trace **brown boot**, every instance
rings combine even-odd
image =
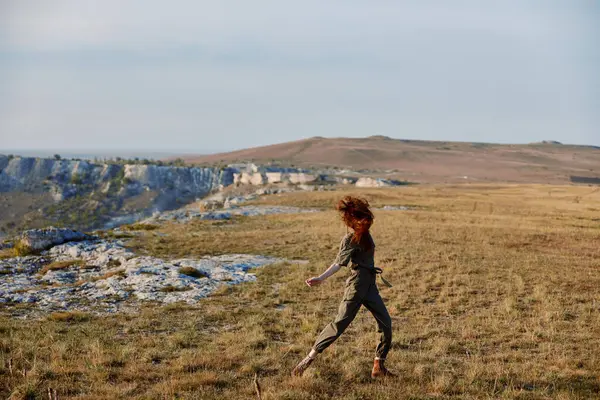
[[[383,359],[374,359],[374,364],[371,375],[372,378],[387,377],[396,377],[396,374],[391,373],[390,371],[385,368],[384,364],[385,360]]]
[[[298,376],[298,377],[302,376],[304,372],[310,365],[314,360],[313,358],[307,356],[294,368],[292,372],[292,376]]]

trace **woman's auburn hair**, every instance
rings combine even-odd
[[[372,245],[369,235],[369,230],[373,222],[374,216],[370,209],[370,205],[366,199],[352,196],[345,196],[337,203],[336,208],[340,213],[343,220],[347,227],[351,228],[354,232],[352,240],[354,243],[359,245],[364,249],[369,250]]]

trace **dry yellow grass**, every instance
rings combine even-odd
[[[90,319],[90,315],[85,313],[81,312],[74,311],[76,312],[57,312],[51,313],[48,317],[49,320],[56,321],[80,322]]]
[[[147,231],[130,242],[138,251],[166,257],[194,257],[210,254],[241,252],[309,259],[309,265],[289,263],[256,270],[258,282],[224,288],[195,307],[184,305],[144,306],[139,313],[84,319],[79,322],[50,319],[26,321],[0,317],[0,397],[43,398],[49,387],[57,390],[61,399],[255,399],[253,379],[257,372],[265,399],[343,399],[456,398],[585,399],[600,398],[600,193],[589,187],[557,186],[469,186],[465,185],[353,191],[372,200],[374,206],[411,204],[420,208],[405,212],[377,210],[373,234],[377,244],[376,261],[385,266],[385,275],[395,286],[380,289],[394,321],[394,342],[387,364],[401,376],[395,380],[371,382],[369,375],[377,335],[374,320],[363,310],[345,334],[309,370],[303,378],[290,378],[289,371],[311,346],[316,335],[334,315],[343,290],[344,272],[337,274],[319,288],[307,288],[303,281],[331,263],[345,229],[334,212],[241,219],[222,224],[205,221],[159,228],[166,238]],[[326,207],[347,192],[290,194],[265,198],[262,203]]]
[[[126,225],[121,228],[122,230],[129,231],[150,230],[154,230],[159,228],[159,225],[154,224],[142,223],[133,223],[135,224]]]
[[[0,259],[5,259],[15,257],[13,249],[9,248],[5,248],[7,249],[0,249]]]
[[[122,269],[115,269],[117,270],[112,270],[100,276],[93,277],[91,280],[92,281],[96,281],[110,278],[111,277],[118,275],[123,275],[125,271]]]
[[[66,260],[64,261],[56,261],[46,265],[38,271],[38,275],[45,275],[47,272],[52,271],[64,269],[68,268],[72,266],[83,266],[83,260]]]

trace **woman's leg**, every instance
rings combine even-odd
[[[361,305],[360,299],[356,300],[342,300],[336,317],[334,321],[326,326],[317,338],[313,347],[308,355],[296,366],[292,372],[292,376],[301,376],[314,360],[318,354],[324,350],[338,338],[346,329],[355,317]]]
[[[311,352],[292,370],[292,375],[300,377],[313,361],[315,357],[330,345],[343,333],[353,320],[361,306],[362,300],[368,293],[370,286],[370,280],[360,279],[356,273],[347,283],[343,299],[339,306],[338,313],[334,321],[326,326],[317,338]]]
[[[392,339],[392,323],[391,318],[375,284],[373,285],[367,295],[363,302],[366,308],[370,311],[377,321],[378,330],[381,334],[379,343],[376,349],[376,358],[379,359],[385,360],[391,347]]]
[[[320,353],[335,341],[346,329],[354,319],[361,306],[361,301],[358,299],[342,300],[339,307],[338,313],[334,321],[327,325],[319,335],[316,340],[313,349]]]

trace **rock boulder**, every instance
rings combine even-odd
[[[60,228],[50,227],[43,229],[36,229],[25,231],[18,240],[18,245],[29,249],[34,252],[45,250],[57,245],[69,242],[94,239],[94,237],[80,232],[65,228]]]
[[[382,187],[397,186],[403,183],[399,181],[391,180],[380,178],[362,177],[356,181],[355,185],[358,187]]]

